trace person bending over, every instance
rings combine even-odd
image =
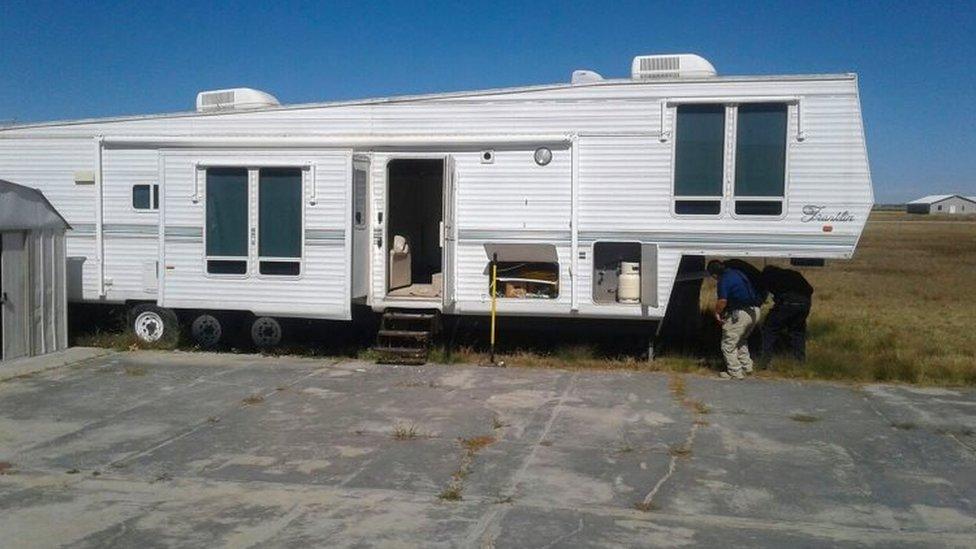
[[[727,267],[721,260],[711,260],[706,267],[709,274],[717,280],[717,300],[715,312],[716,321],[721,325],[722,331],[721,349],[727,369],[719,374],[722,379],[743,379],[744,374],[753,372],[753,362],[749,354],[748,343],[749,336],[758,323],[760,312],[757,293],[747,277],[739,270]]]
[[[807,319],[810,313],[813,288],[799,272],[774,266],[766,266],[761,273],[764,285],[773,296],[774,305],[767,315],[762,328],[762,346],[761,365],[766,368],[771,360],[777,340],[783,335],[788,339],[791,352],[794,358],[799,361],[805,360],[805,350]]]

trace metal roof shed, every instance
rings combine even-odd
[[[0,179],[0,303],[0,359],[7,360],[53,352],[67,347],[66,252],[65,232],[70,226],[40,191]]]

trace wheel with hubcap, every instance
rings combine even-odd
[[[282,336],[282,329],[280,323],[275,319],[271,317],[258,317],[252,323],[250,332],[252,341],[257,347],[263,348],[267,348],[275,346],[281,342]]]
[[[136,337],[143,343],[164,347],[171,347],[176,345],[179,335],[179,329],[177,317],[171,310],[163,308],[150,304],[140,304],[131,308],[129,314],[129,326]]]
[[[213,314],[204,313],[195,317],[191,324],[190,331],[193,339],[201,348],[212,348],[218,345],[221,341],[224,331],[222,323],[220,319]]]

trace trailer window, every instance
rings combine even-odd
[[[211,274],[245,274],[247,269],[248,185],[248,171],[243,168],[210,168],[206,174],[206,242],[207,272]]]
[[[158,194],[158,184],[153,183],[151,184],[138,184],[132,186],[132,205],[133,209],[150,211],[154,210],[158,210],[159,195]]]
[[[675,139],[674,189],[674,211],[678,214],[715,215],[720,213],[723,190],[725,119],[726,106],[721,104],[681,105],[677,108]]]
[[[788,106],[783,103],[755,103],[739,105],[737,111],[734,197],[736,214],[743,215],[778,216],[782,214],[782,203],[785,193]]]
[[[295,276],[300,275],[302,243],[302,177],[303,171],[299,168],[270,168],[259,170],[258,200],[259,204],[258,227],[259,236],[258,241],[259,271],[261,275]]]

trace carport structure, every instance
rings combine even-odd
[[[67,348],[67,326],[66,256],[65,231],[71,227],[40,191],[0,179],[0,327],[0,356],[4,361],[22,357],[39,355]]]

